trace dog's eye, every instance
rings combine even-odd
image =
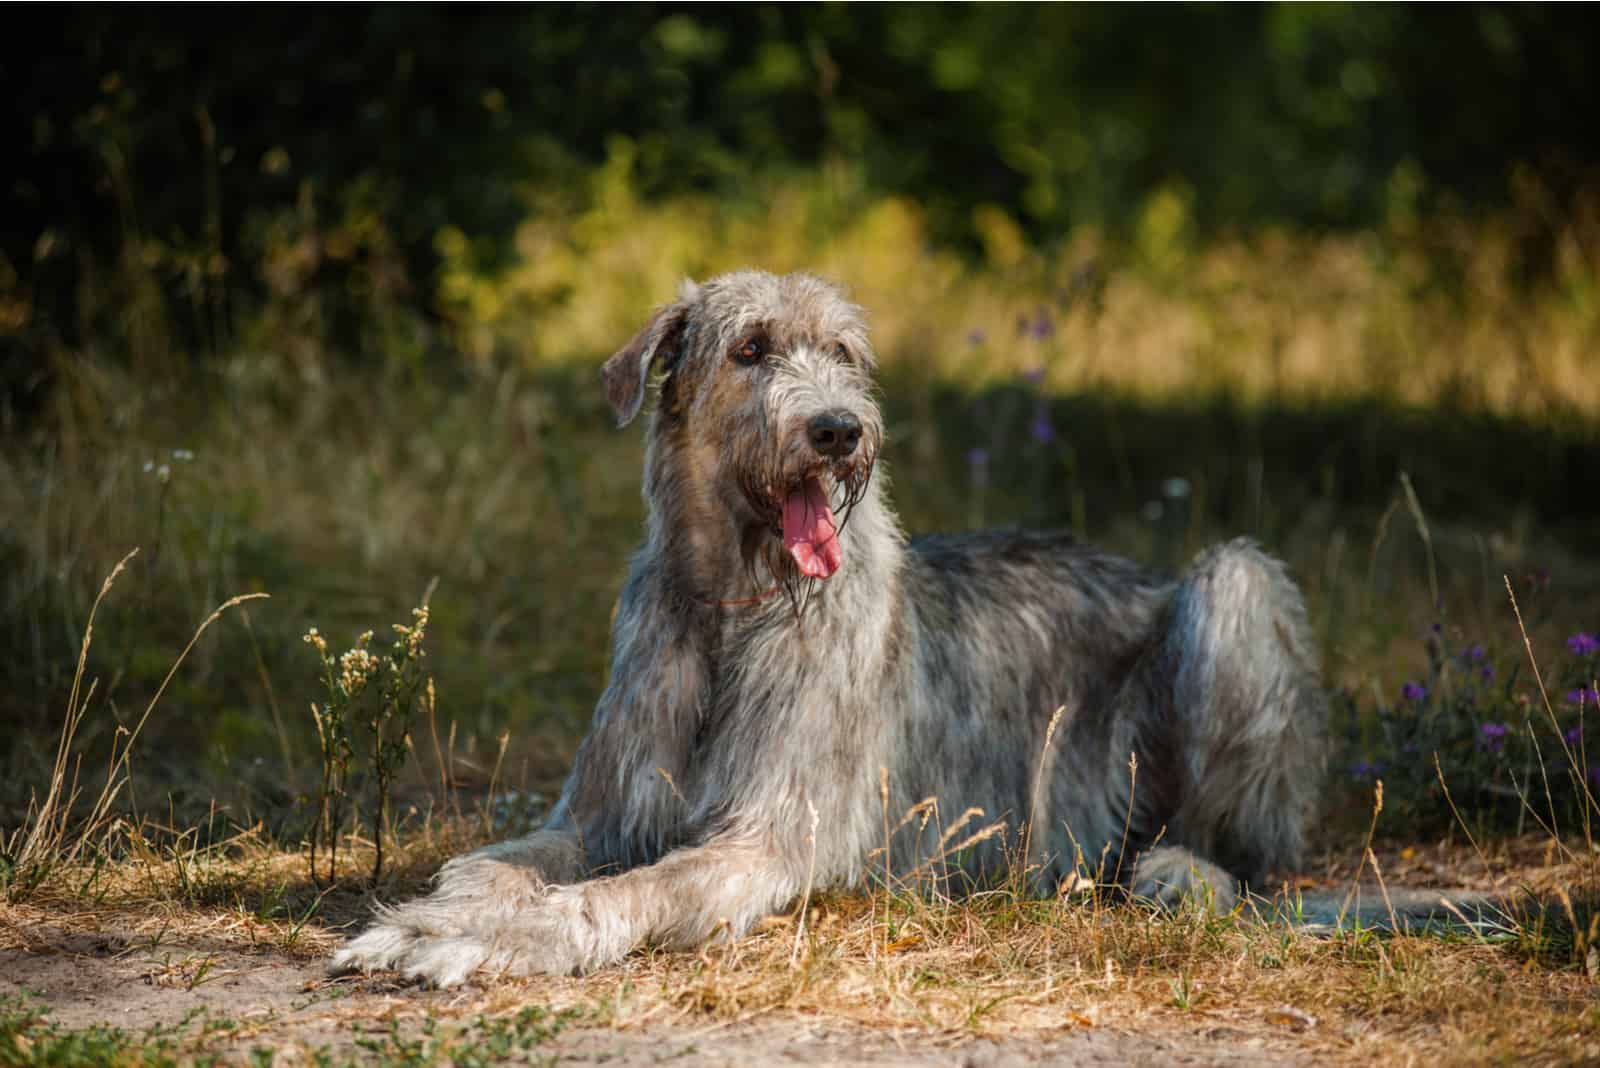
[[[743,342],[734,352],[734,359],[744,365],[752,365],[758,362],[766,353],[766,346],[760,338],[751,338]]]
[[[848,362],[849,358],[849,351],[843,342],[838,342],[834,347],[834,354],[839,361],[843,362]]]

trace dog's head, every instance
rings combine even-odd
[[[659,381],[660,400],[651,419],[652,479],[646,490],[656,504],[666,495],[688,495],[700,506],[725,508],[741,531],[746,561],[761,555],[780,581],[801,576],[825,580],[844,564],[838,534],[850,511],[865,495],[882,442],[882,418],[873,394],[873,357],[861,311],[831,285],[810,275],[741,271],[698,284],[685,281],[677,301],[663,308],[601,370],[607,393],[622,426],[636,417],[652,380]]]

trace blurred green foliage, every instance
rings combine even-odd
[[[13,394],[33,381],[16,359],[102,332],[130,300],[89,301],[116,263],[135,259],[150,272],[149,293],[185,310],[175,339],[186,352],[222,351],[242,300],[274,284],[256,265],[286,216],[312,212],[350,223],[316,269],[341,292],[393,286],[429,303],[442,229],[464,235],[485,264],[507,255],[515,222],[552,200],[571,210],[589,187],[580,179],[628,139],[644,195],[696,191],[748,197],[752,178],[822,164],[858,167],[872,192],[915,197],[937,241],[976,244],[986,208],[997,206],[1046,243],[1080,226],[1133,227],[1157,193],[1203,232],[1273,223],[1358,226],[1437,202],[1500,203],[1516,165],[1532,166],[1555,191],[1581,184],[1600,152],[1592,127],[1600,36],[1584,10],[1544,5],[732,5],[575,5],[499,8],[381,5],[340,8],[202,7],[176,14],[142,7],[68,6],[40,10],[0,45],[9,165],[0,197],[0,330]],[[363,316],[359,299],[328,306],[324,328],[348,341]]]

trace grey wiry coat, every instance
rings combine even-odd
[[[1225,908],[1239,879],[1259,884],[1268,869],[1295,864],[1317,790],[1324,708],[1301,597],[1281,564],[1244,540],[1205,551],[1177,583],[1159,581],[1131,563],[1052,534],[978,533],[905,540],[885,497],[881,415],[872,390],[873,359],[861,313],[831,286],[810,276],[740,272],[685,289],[604,367],[606,389],[624,424],[635,416],[653,376],[661,397],[648,420],[645,541],[631,562],[613,627],[611,676],[559,802],[543,830],[451,861],[431,896],[389,910],[335,959],[341,968],[391,967],[445,985],[480,969],[563,973],[605,966],[644,942],[691,946],[722,929],[736,936],[810,886],[858,882],[870,872],[918,876],[955,891],[1025,867],[1034,886],[1047,891],[1076,870],[1167,902],[1204,884]],[[965,845],[975,830],[1002,822],[1006,828]]]

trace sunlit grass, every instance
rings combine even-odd
[[[847,168],[769,186],[749,204],[731,205],[692,195],[654,204],[635,195],[625,152],[596,175],[593,203],[583,213],[536,213],[517,231],[515,263],[492,272],[476,269],[461,235],[440,236],[446,265],[441,289],[464,351],[477,361],[586,362],[611,349],[646,309],[669,298],[683,275],[701,277],[744,266],[817,271],[845,283],[869,313],[877,347],[889,363],[972,386],[1038,370],[1052,391],[1107,388],[1150,399],[1221,393],[1252,402],[1303,403],[1377,398],[1398,405],[1453,407],[1542,419],[1600,418],[1600,382],[1587,366],[1600,334],[1600,213],[1575,213],[1558,233],[1547,265],[1527,260],[1517,213],[1489,219],[1402,220],[1368,233],[1306,234],[1285,230],[1199,243],[1185,200],[1165,193],[1151,198],[1132,241],[1112,242],[1090,229],[1049,250],[1030,249],[1016,224],[996,207],[976,213],[984,247],[978,260],[932,246],[922,212],[913,201],[875,196],[855,184]]]

